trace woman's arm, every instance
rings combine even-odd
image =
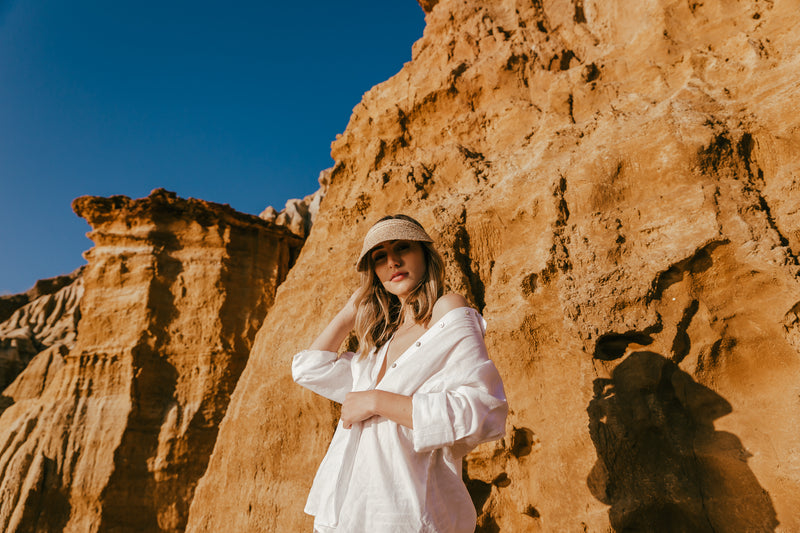
[[[380,390],[370,390],[368,391],[352,392],[348,393],[342,406],[341,420],[345,429],[350,429],[353,423],[359,422],[374,416],[382,416],[413,430],[412,409],[412,401],[411,397]]]
[[[336,353],[349,332],[353,329],[355,318],[355,309],[356,293],[354,293],[345,305],[330,322],[309,348],[298,353],[292,358],[292,376],[296,383],[337,403],[343,403],[346,395],[353,387],[352,374],[350,366],[353,353],[345,353],[338,357]]]
[[[358,291],[355,291],[344,306],[314,341],[309,348],[311,350],[320,350],[336,352],[349,333],[352,331],[355,324],[356,310],[355,302],[357,298]]]

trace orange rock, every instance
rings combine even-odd
[[[795,504],[800,498],[800,384],[800,288],[797,252],[800,248],[799,119],[793,106],[800,96],[798,10],[790,0],[697,3],[439,0],[420,2],[427,14],[425,36],[413,46],[413,59],[397,75],[367,92],[332,151],[336,161],[326,194],[288,205],[280,221],[303,236],[315,208],[314,225],[292,271],[301,239],[283,228],[214,204],[156,190],[147,200],[80,198],[74,206],[94,227],[76,346],[54,345],[36,355],[0,398],[0,528],[6,531],[90,531],[113,530],[218,532],[311,530],[302,506],[338,417],[337,407],[292,383],[289,358],[310,343],[356,287],[354,264],[366,228],[385,213],[406,212],[428,227],[445,257],[450,288],[465,295],[488,319],[487,346],[504,379],[511,409],[505,440],[482,446],[464,460],[464,477],[479,512],[479,531],[683,530],[800,531]]]
[[[73,209],[90,223],[95,247],[84,254],[89,262],[82,276],[85,291],[81,301],[77,343],[69,352],[41,352],[3,395],[13,401],[0,416],[0,494],[0,529],[9,532],[48,531],[183,531],[196,481],[204,470],[231,392],[247,360],[254,337],[303,240],[280,227],[222,205],[191,199],[185,200],[158,189],[147,198],[135,200],[120,196],[109,198],[82,197],[74,201]]]
[[[338,417],[336,407],[291,383],[289,358],[312,341],[357,285],[353,265],[366,229],[385,213],[405,212],[422,221],[445,255],[451,288],[466,295],[489,321],[487,345],[505,380],[511,411],[505,440],[484,446],[466,458],[465,475],[480,513],[480,531],[592,531],[663,528],[678,530],[800,530],[794,503],[800,499],[800,405],[797,401],[800,374],[799,181],[800,118],[792,107],[800,97],[798,11],[794,2],[604,2],[443,0],[429,5],[424,36],[413,46],[413,59],[398,74],[367,92],[331,151],[336,162],[328,190],[306,244],[259,333],[220,430],[215,449],[192,503],[187,531],[309,531],[312,523],[301,509]]]

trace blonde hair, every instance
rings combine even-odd
[[[375,348],[379,348],[387,342],[398,328],[403,309],[399,298],[386,290],[374,272],[374,262],[370,253],[365,256],[366,267],[361,273],[361,283],[356,303],[357,310],[355,324],[355,333],[359,344],[358,352],[361,358],[365,357]],[[416,241],[421,245],[426,269],[422,282],[413,289],[406,300],[406,306],[410,306],[415,322],[425,325],[429,324],[434,304],[444,293],[444,261],[430,242]],[[401,219],[410,221],[422,228],[421,224],[412,218],[405,215],[400,214],[383,217],[379,222],[390,219]]]

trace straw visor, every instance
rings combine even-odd
[[[376,246],[386,241],[403,240],[427,242],[433,242],[433,239],[421,227],[414,223],[403,219],[389,219],[379,222],[371,227],[365,236],[362,248],[357,264],[357,270],[362,271],[366,269],[366,264],[365,257]]]

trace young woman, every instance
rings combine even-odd
[[[483,338],[486,322],[459,294],[444,294],[444,264],[427,233],[417,221],[402,214],[383,218],[367,232],[356,267],[362,274],[361,286],[312,344],[293,358],[292,371],[295,382],[342,405],[340,420],[327,453],[318,470],[304,511],[315,516],[315,532],[374,533],[473,533],[476,523],[475,509],[462,480],[462,457],[479,443],[500,438],[504,433],[507,408],[502,382],[493,363],[488,358]],[[359,342],[358,354],[346,352],[336,357],[341,343],[354,328]]]

